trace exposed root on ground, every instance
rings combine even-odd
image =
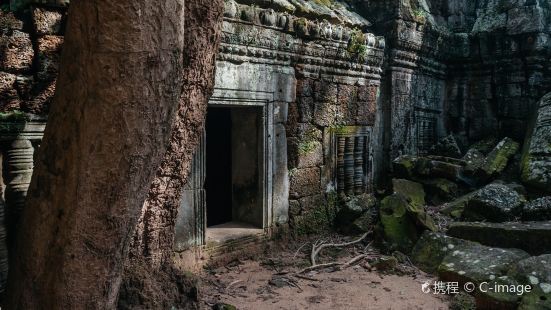
[[[328,268],[334,268],[340,270],[347,268],[356,264],[367,258],[372,257],[368,253],[363,253],[354,257],[350,260],[346,262],[332,262],[320,264],[316,263],[316,258],[322,250],[330,247],[341,248],[357,244],[363,241],[366,237],[372,233],[372,230],[364,234],[359,238],[355,240],[349,242],[341,243],[326,243],[317,241],[312,244],[312,249],[310,257],[311,266],[300,270],[295,273],[295,276],[302,275],[302,274],[316,270]],[[364,252],[365,252],[371,243],[364,248]],[[304,278],[303,275],[299,277]]]

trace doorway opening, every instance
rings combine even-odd
[[[264,142],[263,109],[259,107],[229,107],[209,107],[207,112],[206,129],[206,177],[205,181],[207,241],[224,241],[263,232],[264,206],[263,180],[264,170]]]

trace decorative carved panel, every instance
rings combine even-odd
[[[336,187],[338,192],[348,195],[358,195],[369,191],[371,184],[370,176],[371,168],[371,154],[370,150],[371,132],[371,127],[353,126],[346,126],[332,131],[335,148],[334,154],[336,155]]]

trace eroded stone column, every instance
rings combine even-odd
[[[30,140],[18,138],[11,143],[9,149],[5,152],[6,156],[5,161],[5,170],[4,174],[6,187],[5,193],[6,205],[6,224],[8,231],[8,245],[10,248],[13,243],[16,226],[20,215],[25,203],[28,188],[31,180],[33,169],[34,148]]]

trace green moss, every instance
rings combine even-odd
[[[334,0],[313,0],[314,3],[325,6],[331,8],[334,4]]]
[[[314,140],[308,140],[310,141],[306,141],[299,143],[298,148],[298,153],[301,155],[305,155],[315,150],[319,143],[318,141]]]
[[[0,122],[8,122],[27,121],[28,119],[27,114],[23,112],[18,110],[12,110],[14,111],[4,112],[6,113],[0,112]]]
[[[295,216],[293,219],[293,227],[295,234],[300,235],[322,234],[328,231],[333,227],[338,209],[338,198],[336,192],[329,192],[327,195],[327,204],[319,206],[299,216]]]
[[[419,8],[412,10],[412,14],[416,22],[423,24],[426,22],[426,12]]]
[[[390,245],[391,248],[407,253],[410,251],[417,239],[417,230],[414,223],[408,215],[407,210],[408,203],[403,196],[396,194],[384,198],[381,203],[380,213],[380,217],[385,239]]]
[[[358,29],[354,29],[351,34],[347,49],[350,54],[355,54],[360,62],[364,62],[367,58],[367,52],[368,48],[366,44],[365,45],[366,39],[366,35],[362,31]]]

